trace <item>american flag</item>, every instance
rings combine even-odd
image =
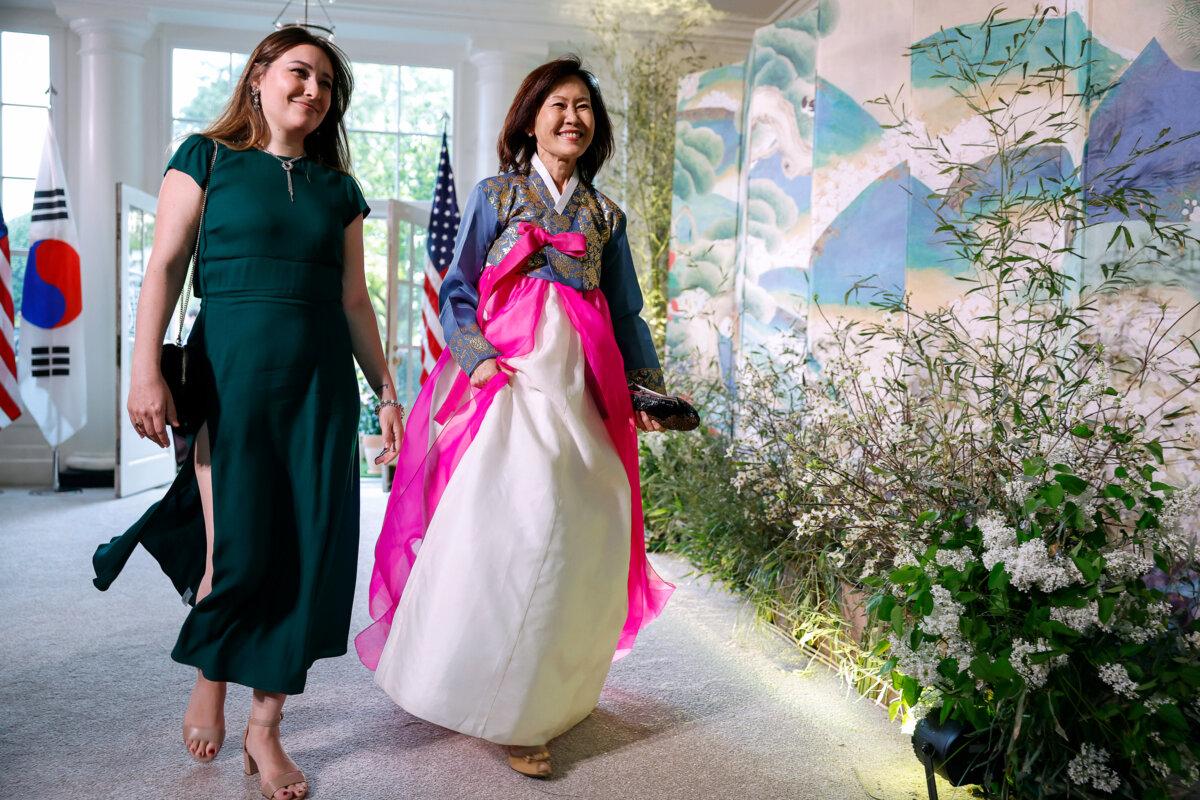
[[[443,132],[438,171],[431,208],[427,242],[428,259],[425,268],[424,291],[421,305],[425,331],[422,349],[422,368],[420,383],[424,383],[444,349],[445,343],[439,317],[439,302],[438,297],[443,277],[451,262],[460,220],[460,215],[450,162],[446,133]]]
[[[0,209],[0,430],[20,416],[21,411],[16,399],[19,393],[15,355],[14,301],[12,287],[12,273],[8,229],[4,220],[2,209]]]

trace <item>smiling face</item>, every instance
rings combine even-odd
[[[594,120],[590,91],[582,79],[573,76],[553,87],[538,111],[535,121],[533,133],[536,139],[538,151],[544,161],[548,155],[557,159],[574,163],[588,148],[594,135]]]
[[[303,44],[287,50],[271,63],[253,85],[259,90],[262,113],[273,131],[306,137],[321,124],[331,105],[333,81],[332,67],[326,54],[319,47]]]

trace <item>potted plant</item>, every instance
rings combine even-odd
[[[374,393],[367,384],[360,372],[359,376],[360,396],[361,400],[358,429],[360,437],[360,459],[365,462],[365,470],[368,475],[381,475],[381,466],[374,464],[374,457],[383,447],[383,437],[378,417],[373,410],[376,401]]]

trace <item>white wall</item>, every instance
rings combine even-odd
[[[77,458],[112,458],[117,419],[123,404],[116,396],[116,342],[115,181],[123,180],[155,195],[170,146],[170,53],[176,47],[249,52],[267,31],[284,2],[248,0],[67,1],[23,0],[25,8],[0,7],[0,29],[50,34],[52,80],[58,90],[54,118],[80,235],[87,344],[88,422],[60,451],[65,465]],[[477,180],[495,172],[495,137],[515,88],[528,69],[556,54],[582,48],[587,39],[585,29],[548,11],[556,6],[539,0],[510,0],[502,4],[465,0],[360,2],[333,4],[337,43],[356,61],[446,67],[456,70],[452,160],[461,197]],[[27,414],[0,433],[0,485],[49,483],[50,453]],[[759,20],[726,21],[704,48],[717,60],[742,61]],[[130,72],[140,53],[140,75]]]

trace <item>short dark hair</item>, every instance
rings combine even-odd
[[[580,57],[572,54],[563,56],[538,67],[527,75],[520,86],[508,111],[498,139],[497,151],[501,170],[529,174],[532,156],[536,153],[536,139],[527,132],[533,128],[538,112],[552,90],[566,80],[575,77],[583,81],[590,94],[594,121],[593,137],[589,147],[578,160],[577,167],[581,181],[590,185],[594,177],[613,151],[612,125],[595,75],[583,67]]]

